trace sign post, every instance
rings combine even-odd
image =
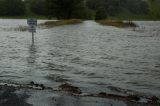
[[[34,43],[34,32],[32,32],[32,43]]]
[[[36,32],[37,20],[35,19],[27,19],[27,23],[29,26],[29,32],[33,33],[32,34],[32,45],[34,42],[34,33]]]

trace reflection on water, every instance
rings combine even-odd
[[[92,21],[86,21],[83,23],[76,25],[72,25],[56,27],[51,29],[37,29],[37,33],[35,35],[35,43],[33,46],[31,39],[31,35],[29,32],[9,31],[3,30],[3,28],[17,27],[17,25],[26,25],[26,20],[0,20],[0,81],[5,81],[23,83],[27,83],[33,81],[46,84],[52,86],[56,86],[63,82],[69,82],[74,84],[79,87],[86,92],[93,92],[106,91],[119,93],[134,92],[138,92],[148,94],[152,94],[160,96],[160,73],[159,69],[160,65],[160,35],[159,37],[160,29],[160,22],[141,22],[143,21],[135,22],[140,26],[133,31],[132,29],[123,29],[107,26],[102,26]]]
[[[37,52],[36,46],[33,44],[29,47],[29,56],[27,57],[27,61],[29,65],[35,65],[37,56],[36,54]]]

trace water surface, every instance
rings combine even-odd
[[[110,26],[102,26],[92,21],[86,21],[80,24],[74,25],[69,25],[56,27],[48,29],[37,29],[37,33],[35,35],[35,44],[33,45],[31,41],[31,33],[27,32],[23,32],[11,30],[19,26],[27,26],[26,20],[16,20],[0,19],[0,82],[12,82],[26,84],[32,81],[44,84],[50,86],[55,87],[61,83],[68,82],[80,87],[84,92],[96,92],[105,91],[115,93],[119,93],[134,92],[143,93],[147,95],[155,95],[160,96],[160,27],[160,21],[141,21],[135,22],[140,26],[136,29],[128,28],[117,28]],[[43,21],[39,20],[38,23],[45,22]]]

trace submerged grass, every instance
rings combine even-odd
[[[70,20],[63,20],[53,21],[49,21],[39,24],[40,27],[52,28],[52,27],[66,25],[77,24],[82,23],[82,20],[78,19],[72,19]]]
[[[130,21],[126,21],[116,20],[97,20],[96,22],[103,25],[113,26],[118,27],[137,27],[137,26],[134,22]]]
[[[26,26],[19,26],[15,28],[1,28],[5,31],[17,31],[24,32],[28,30],[28,27]]]
[[[20,26],[18,27],[13,30],[18,31],[19,31],[23,32],[28,30],[28,27],[26,26]]]
[[[37,27],[41,29],[50,28],[58,26],[66,25],[77,24],[82,23],[82,20],[76,19],[73,19],[69,20],[61,20],[55,21],[57,20],[53,21],[47,21],[43,23],[39,24],[38,25]],[[19,31],[23,32],[28,31],[29,27],[30,26],[19,26],[15,28],[3,28],[3,30],[8,31]]]

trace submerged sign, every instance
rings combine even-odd
[[[37,26],[37,20],[35,19],[27,19],[27,24],[30,26]]]
[[[36,30],[36,27],[32,26],[29,27],[29,32],[34,32],[35,34]]]
[[[33,33],[32,34],[32,43],[34,43],[34,33],[36,32],[37,20],[35,19],[27,19],[27,23],[29,26],[29,30],[28,28],[29,32]]]
[[[35,19],[27,19],[27,23],[29,26],[29,32],[36,32],[37,20]]]

